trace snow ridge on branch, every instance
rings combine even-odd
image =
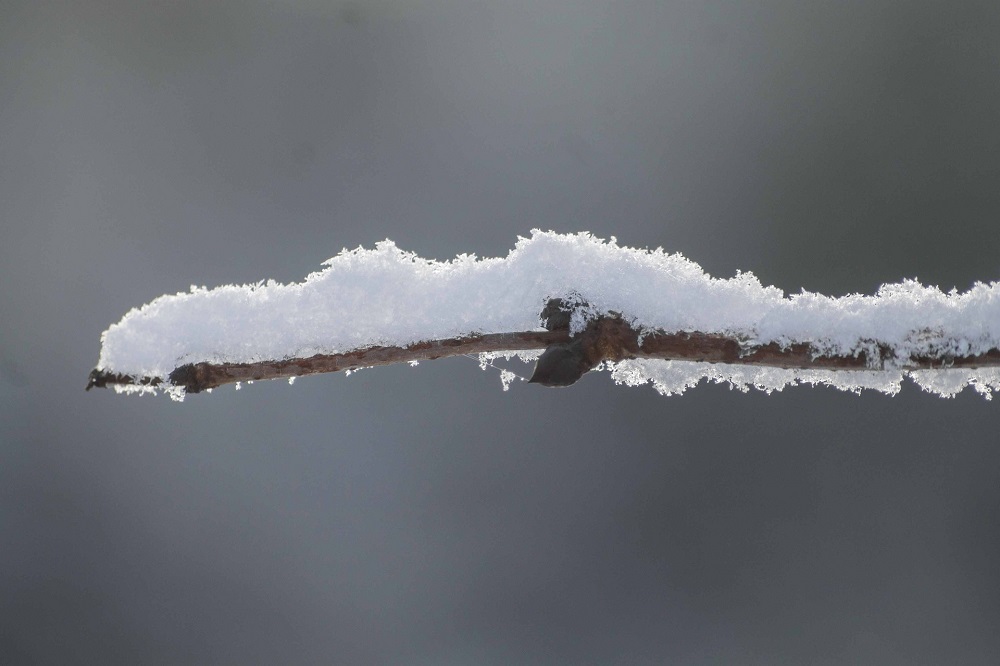
[[[311,374],[462,354],[512,352],[532,361],[544,349],[532,380],[543,385],[567,386],[592,369],[610,370],[614,381],[631,385],[650,383],[663,394],[680,393],[703,379],[770,391],[796,384],[829,384],[845,390],[875,389],[894,394],[907,375],[928,391],[951,397],[969,384],[989,398],[1000,382],[1000,285],[977,283],[970,291],[946,293],[911,280],[885,285],[875,294],[835,298],[806,292],[786,296],[779,288],[763,286],[751,272],[739,272],[731,279],[715,279],[680,254],[623,247],[585,233],[563,234],[535,230],[504,258],[481,259],[467,254],[445,262],[422,259],[386,240],[369,249],[344,250],[299,283],[261,282],[253,285],[192,288],[190,292],[162,296],[131,312],[103,333],[101,355],[87,387],[108,386],[124,392],[153,392],[162,388],[175,398],[228,383]]]

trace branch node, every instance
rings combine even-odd
[[[615,362],[634,357],[639,353],[639,332],[633,328],[616,312],[606,315],[601,315],[590,321],[584,331],[567,342],[561,342],[549,345],[539,358],[529,382],[549,387],[565,387],[574,384],[585,374],[607,360]],[[575,309],[588,307],[582,300],[573,306],[562,299],[550,299],[543,310],[541,317],[547,328],[551,326],[565,326],[567,330]]]

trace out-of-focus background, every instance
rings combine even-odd
[[[705,385],[673,399],[591,375],[569,390],[549,390],[517,383],[505,394],[497,374],[463,358],[190,396],[184,404],[82,389],[98,356],[100,333],[131,308],[192,285],[300,279],[342,248],[388,239],[425,257],[502,256],[530,229],[588,230],[626,245],[679,250],[721,278],[746,269],[789,292],[866,293],[909,276],[950,290],[1000,278],[1000,5],[993,1],[471,2],[454,0],[74,2],[4,1],[0,7],[0,658],[3,663],[686,664],[996,664],[1000,655],[1000,406],[967,392],[952,400],[931,397],[909,383],[897,397],[801,387],[770,396]]]

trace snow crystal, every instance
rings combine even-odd
[[[769,393],[782,390],[787,386],[804,384],[815,385],[823,384],[858,393],[864,389],[873,389],[892,395],[899,392],[904,371],[785,369],[744,365],[716,364],[682,361],[668,361],[653,359],[633,359],[614,364],[610,367],[612,378],[616,383],[635,386],[651,383],[656,391],[664,395],[678,395],[704,380],[714,383],[726,384],[735,389],[745,392],[752,388]]]
[[[404,346],[418,341],[488,333],[541,329],[540,312],[550,298],[560,297],[587,304],[574,311],[570,329],[580,331],[590,317],[609,312],[621,313],[637,330],[696,331],[736,336],[748,344],[811,342],[821,354],[853,354],[878,342],[891,346],[902,359],[912,354],[975,355],[1000,346],[1000,286],[978,283],[966,293],[948,292],[910,280],[884,285],[876,294],[834,298],[804,291],[787,297],[778,287],[763,286],[751,272],[741,272],[731,279],[715,279],[680,254],[623,247],[585,233],[563,234],[534,230],[529,238],[520,238],[506,258],[478,258],[467,253],[445,262],[422,259],[386,240],[369,249],[344,250],[299,283],[283,284],[272,281],[209,288],[194,286],[188,292],[162,296],[130,312],[104,332],[98,370],[135,376],[166,378],[175,367],[192,362],[251,362],[338,353],[375,345]],[[968,385],[987,396],[1000,387],[998,370],[860,371],[791,370],[674,361],[632,360],[606,366],[615,382],[631,385],[650,383],[664,395],[680,393],[704,379],[771,392],[794,384],[827,384],[847,390],[875,389],[894,395],[907,375],[927,390],[950,397]],[[504,353],[527,360],[537,358],[539,351]],[[150,387],[129,387],[122,390],[145,393]],[[506,390],[511,380],[501,375]]]
[[[504,369],[500,370],[500,374],[503,390],[504,392],[508,391],[511,383],[516,379],[517,379],[517,375],[511,371]]]

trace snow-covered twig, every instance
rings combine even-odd
[[[355,370],[363,368],[465,355],[507,351],[522,351],[543,349],[554,343],[568,341],[568,331],[533,331],[476,335],[443,340],[426,341],[404,347],[392,346],[377,346],[336,354],[317,354],[309,357],[245,363],[217,363],[203,362],[186,364],[172,370],[167,377],[137,377],[95,369],[91,374],[87,388],[113,386],[145,386],[154,387],[168,384],[195,393],[232,383],[273,379],[285,379],[316,374]]]
[[[824,383],[855,391],[870,387],[893,394],[907,375],[928,390],[951,396],[970,384],[988,397],[1000,384],[1000,285],[977,283],[970,291],[945,293],[912,280],[883,286],[875,296],[852,295],[835,298],[804,292],[787,297],[776,287],[764,287],[750,272],[729,279],[714,279],[681,255],[621,247],[583,233],[568,235],[536,231],[501,260],[462,255],[447,263],[421,259],[386,241],[369,250],[344,251],[301,283],[227,286],[161,297],[129,314],[103,334],[101,358],[87,385],[145,392],[163,388],[176,397],[230,383],[297,376],[458,355],[514,352],[533,359],[544,348],[531,381],[550,386],[566,386],[592,369],[609,369],[617,382],[632,384],[652,382],[661,393],[678,393],[704,379],[770,391],[801,383]]]

